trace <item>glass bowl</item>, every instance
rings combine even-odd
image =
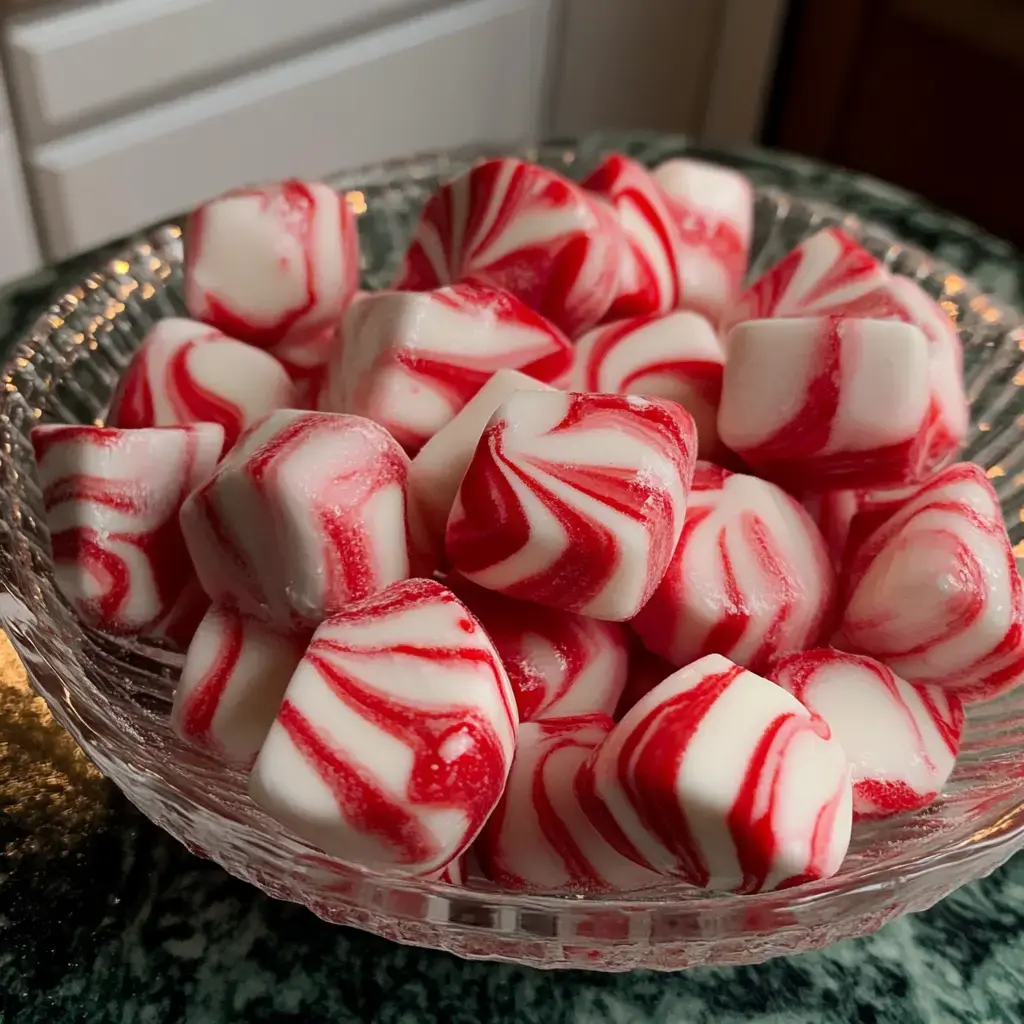
[[[903,913],[925,909],[960,885],[991,871],[1024,844],[1024,689],[971,709],[957,769],[942,799],[918,814],[859,827],[841,874],[830,880],[778,893],[753,896],[715,896],[679,887],[617,897],[583,898],[512,895],[487,888],[381,877],[327,859],[258,811],[246,795],[246,777],[181,744],[167,729],[172,690],[181,666],[180,655],[83,630],[56,591],[27,432],[39,421],[100,422],[115,384],[146,329],[159,317],[181,313],[181,229],[168,224],[126,248],[54,303],[4,366],[0,406],[0,575],[4,624],[37,690],[91,759],[149,818],[192,849],[275,897],[302,903],[326,920],[359,927],[400,942],[442,949],[467,957],[509,960],[540,967],[680,969],[691,965],[752,963],[870,932]],[[838,209],[762,187],[758,189],[752,273],[758,272],[820,226],[839,223],[899,273],[913,276],[941,300],[962,331],[973,423],[966,455],[986,468],[999,494],[1012,539],[1024,555],[1024,366],[1018,314],[984,295],[953,268]],[[465,151],[427,156],[366,171],[339,183],[359,217],[366,287],[381,287],[391,278],[422,200],[440,182],[479,155]],[[600,154],[558,144],[522,153],[577,176]]]

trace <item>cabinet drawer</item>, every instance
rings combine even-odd
[[[59,258],[178,213],[210,195],[240,184],[291,175],[313,177],[434,147],[458,145],[480,140],[509,141],[537,133],[545,75],[550,0],[476,0],[310,55],[35,149],[32,156],[50,256]]]
[[[31,220],[31,214],[22,178],[17,149],[13,134],[0,126],[0,285],[25,275],[38,268],[40,264],[40,256]],[[3,114],[2,99],[0,94],[0,118]]]
[[[390,21],[416,5],[416,0],[109,0],[101,4],[90,3],[68,10],[34,12],[11,20],[7,32],[11,69],[27,137],[39,141],[114,111],[121,113],[173,88],[223,77],[298,48],[323,44],[324,37]]]

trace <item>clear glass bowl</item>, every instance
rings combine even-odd
[[[611,898],[524,897],[486,889],[390,879],[328,860],[260,813],[246,796],[246,777],[179,743],[168,729],[168,710],[182,658],[152,647],[115,640],[82,628],[56,592],[27,432],[39,421],[88,422],[101,419],[116,382],[146,329],[156,318],[181,313],[181,230],[170,224],[124,250],[59,299],[9,357],[0,398],[0,575],[4,624],[34,683],[57,717],[93,760],[149,818],[191,848],[275,897],[300,902],[328,921],[356,926],[404,943],[450,950],[460,956],[509,960],[540,967],[579,967],[610,970],[756,962],[870,932],[903,913],[925,909],[959,885],[990,872],[1024,844],[1024,689],[971,710],[956,773],[941,800],[920,813],[859,828],[841,875],[831,880],[759,897],[714,896],[677,887]],[[754,274],[822,225],[840,223],[898,272],[913,276],[941,300],[962,329],[973,424],[966,455],[987,468],[1001,498],[1011,536],[1024,555],[1024,336],[1017,314],[984,295],[953,268],[838,209],[762,188],[757,195]],[[473,160],[474,152],[428,156],[364,172],[339,183],[360,218],[366,286],[382,287],[393,273],[419,206],[436,184]],[[557,145],[525,154],[571,173],[582,173],[597,154]]]

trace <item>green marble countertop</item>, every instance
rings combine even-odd
[[[752,967],[618,975],[538,971],[501,964],[462,962],[447,954],[404,948],[356,931],[327,925],[300,907],[276,902],[195,857],[140,816],[90,765],[30,691],[13,651],[0,644],[0,953],[0,1024],[219,1024],[296,1019],[309,1024],[373,1021],[377,1024],[482,1024],[486,1022],[727,1024],[740,1021],[828,1024],[972,1022],[983,1024],[1024,1021],[1024,854],[925,913],[891,923],[875,935],[809,954]],[[1024,258],[1008,245],[885,184],[789,157],[748,151],[729,158],[758,181],[836,202],[940,254],[1011,303],[1024,297]],[[0,295],[0,338],[7,344],[38,310],[57,283],[89,263],[89,257]]]

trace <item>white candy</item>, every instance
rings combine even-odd
[[[610,621],[632,619],[662,579],[682,527],[696,446],[696,434],[691,417],[675,403],[632,396],[532,391],[514,393],[493,415],[462,481],[446,532],[446,552],[456,570],[474,583],[510,596]]]
[[[579,770],[612,729],[612,719],[596,714],[521,724],[515,756],[504,794],[474,848],[486,876],[494,883],[513,890],[583,893],[637,890],[665,883],[665,879],[623,857],[604,839],[584,813],[574,789]]]
[[[130,430],[72,425],[36,426],[31,436],[53,554],[55,582],[84,623],[106,632],[123,635],[180,636],[169,621],[189,611],[181,605],[194,603],[194,574],[177,519],[184,500],[212,473],[223,448],[224,430],[217,424],[204,423],[187,426]]]
[[[840,569],[849,549],[860,544],[870,533],[904,505],[918,491],[918,484],[907,487],[883,490],[837,490],[814,493],[803,498],[802,503],[820,530],[835,566]]]
[[[677,307],[679,301],[678,232],[667,198],[648,170],[638,163],[620,154],[611,154],[582,183],[584,188],[602,197],[614,208],[630,249],[620,268],[617,298],[603,319],[612,320],[654,313],[665,313]]]
[[[959,699],[937,687],[916,686],[906,682],[878,661],[829,649],[819,649],[791,655],[772,667],[771,678],[827,723],[853,765],[854,816],[880,817],[918,809],[933,802],[954,769],[963,722],[963,708]]]
[[[960,448],[966,438],[969,422],[969,408],[964,389],[962,344],[955,325],[939,304],[914,281],[906,277],[894,276],[889,284],[889,289],[905,307],[907,320],[920,328],[929,340],[929,378],[931,386],[932,410],[929,427],[929,465],[937,465]]]
[[[302,837],[342,860],[402,874],[429,874],[445,867],[467,849],[500,799],[513,756],[517,726],[514,698],[499,659],[483,628],[449,590],[432,580],[407,580],[323,622],[289,684],[283,703],[251,774],[251,794],[258,805]]]
[[[515,370],[504,369],[497,372],[490,379],[450,422],[440,429],[419,451],[410,465],[409,478],[410,501],[414,502],[430,535],[439,548],[443,548],[445,528],[461,482],[481,436],[495,410],[516,391],[552,390],[549,386]]]
[[[708,889],[749,893],[778,889],[833,875],[842,863],[850,838],[852,797],[851,768],[839,743],[832,739],[827,725],[781,688],[717,655],[710,655],[673,674],[641,700],[618,723],[581,772],[577,788],[585,811],[611,845],[635,862]]]
[[[720,439],[758,473],[794,490],[889,487],[919,480],[925,468],[930,397],[927,339],[917,327],[899,322],[820,317],[750,321],[736,326],[730,334],[718,424]]]
[[[108,416],[108,425],[126,428],[163,427],[205,422],[219,423],[225,429],[225,448],[231,448],[242,431],[262,416],[278,408],[294,407],[297,392],[284,366],[270,354],[231,338],[204,324],[182,318],[169,318],[159,321],[147,333],[120,382]]]
[[[647,648],[681,667],[706,654],[719,653],[755,671],[762,671],[776,656],[816,643],[831,611],[836,578],[821,536],[800,504],[775,485],[752,476],[732,473],[712,464],[699,462],[693,475],[683,532],[663,581],[631,624]]]
[[[997,495],[980,467],[964,462],[941,471],[858,545],[849,561],[844,580],[847,598],[836,645],[877,658],[910,682],[940,685],[966,702],[994,697],[1024,682],[1024,589]]]
[[[344,343],[329,367],[324,406],[333,411],[364,415],[383,425],[407,449],[416,450],[453,419],[498,370],[510,368],[546,382],[560,379],[571,366],[572,348],[563,334],[509,293],[477,285],[459,284],[431,292],[383,292],[370,294],[351,307],[343,324]]]
[[[628,253],[628,243],[612,207],[550,169],[509,157],[484,161],[437,189],[425,204],[395,287],[420,291],[467,279],[507,290],[574,338],[604,317],[617,293],[622,260]]]
[[[809,237],[758,278],[728,312],[723,330],[743,321],[770,318],[836,315],[852,318],[868,317],[883,319],[893,316],[902,318],[902,304],[894,299],[889,287],[893,279],[882,263],[840,229],[833,227],[824,229]]]
[[[176,734],[187,742],[212,750],[228,761],[247,765],[255,757],[278,711],[289,680],[308,642],[308,635],[284,635],[235,612],[212,608],[205,616],[190,644],[176,693],[170,722]]]
[[[235,190],[198,206],[190,217],[185,234],[185,299],[190,315],[220,329],[232,337],[264,348],[301,341],[335,324],[356,290],[359,264],[358,239],[354,218],[344,198],[323,183],[289,180],[262,186]]]
[[[717,420],[725,358],[723,347],[714,329],[704,316],[688,311],[681,311],[658,317],[640,317],[600,325],[578,341],[569,386],[570,390],[635,394],[669,399],[682,405],[692,416],[697,428],[700,456],[707,458],[718,447]]]
[[[677,251],[680,303],[683,307],[700,311],[716,324],[739,291],[746,270],[753,228],[753,188],[742,174],[726,168],[690,159],[673,159],[660,164],[653,172],[653,180],[664,192],[678,231]]]
[[[412,570],[406,514],[407,456],[381,426],[359,417],[281,409],[264,418],[245,433],[208,482],[192,494],[181,510],[181,526],[202,586],[216,605],[235,609],[285,630],[313,628],[330,614],[410,574]]]

